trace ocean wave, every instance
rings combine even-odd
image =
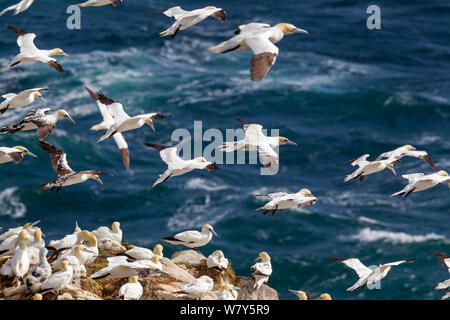
[[[5,189],[0,192],[0,215],[9,216],[13,218],[20,218],[24,216],[27,210],[25,204],[21,202],[19,197],[15,194],[19,187],[11,187]]]
[[[347,240],[356,240],[362,242],[374,242],[378,241],[389,242],[395,244],[401,243],[399,244],[419,243],[436,240],[439,240],[447,242],[448,240],[445,236],[439,235],[435,233],[430,233],[423,235],[412,235],[402,232],[395,232],[379,230],[373,230],[370,228],[363,228],[358,234],[348,237],[347,236]]]
[[[196,190],[215,191],[230,189],[230,186],[227,185],[222,183],[220,184],[212,180],[210,180],[199,178],[193,178],[188,181],[185,186],[186,189]]]

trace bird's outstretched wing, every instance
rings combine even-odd
[[[254,53],[254,55],[251,60],[250,75],[252,81],[260,81],[267,73],[273,65],[275,63],[279,50],[269,39],[267,35],[263,34],[250,37],[244,39],[244,41]]]
[[[60,177],[66,175],[76,173],[70,167],[67,162],[66,155],[66,153],[49,143],[45,141],[40,141],[41,148],[48,153],[49,153],[51,165],[54,170]]]
[[[368,276],[371,272],[372,274],[372,270],[364,265],[359,259],[355,258],[339,258],[329,257],[328,259],[335,261],[344,263],[346,265],[355,271],[360,278],[361,278]]]

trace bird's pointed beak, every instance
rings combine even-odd
[[[286,144],[291,145],[297,146],[297,143],[296,143],[292,141],[288,140],[286,143]]]
[[[394,165],[392,165],[388,167],[393,173],[396,177],[397,176],[396,172],[393,166]]]
[[[211,230],[213,234],[217,237],[219,237],[217,233],[213,230]]]
[[[37,155],[34,154],[28,151],[25,153],[25,154],[29,156],[37,158]]]
[[[155,128],[153,124],[153,120],[151,118],[147,118],[149,119],[145,119],[147,120],[145,121],[147,125],[151,127],[154,132],[155,130]]]
[[[70,117],[71,116],[66,116],[66,119],[70,121],[74,124],[75,124],[75,120]]]
[[[259,256],[253,261],[258,261],[263,259]]]
[[[41,97],[38,97],[39,100],[45,104],[47,104],[46,98],[45,100],[44,98],[40,96]]]
[[[64,52],[60,55],[62,55],[66,57],[70,57],[69,54],[68,54]]]
[[[292,30],[292,33],[297,34],[308,34],[308,31],[305,30],[300,28],[296,28]]]
[[[101,184],[103,184],[103,183],[99,176],[97,175],[96,175],[92,178],[97,181]]]

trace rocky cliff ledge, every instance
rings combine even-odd
[[[238,300],[279,300],[277,291],[264,284],[257,290],[252,289],[254,282],[252,278],[237,276],[230,264],[227,270],[221,272],[206,267],[206,257],[193,250],[183,250],[174,253],[171,258],[163,258],[164,270],[168,275],[152,276],[141,279],[144,290],[141,300],[162,300],[189,299],[172,294],[182,289],[184,285],[203,275],[211,277],[214,281],[214,290],[202,299],[207,300],[218,299],[215,290],[219,290],[225,285],[230,283],[240,288]],[[117,299],[119,288],[129,280],[127,278],[119,279],[108,279],[94,280],[86,278],[85,279],[75,280],[71,284],[57,293],[49,292],[43,295],[43,300],[104,300]],[[0,284],[0,299],[11,300],[31,299],[33,297],[25,295],[25,285],[14,286],[11,279],[1,279]],[[87,266],[87,277],[107,265],[106,257],[113,256],[126,250],[117,251],[100,249],[99,257],[91,264]],[[128,250],[131,245],[124,243]]]

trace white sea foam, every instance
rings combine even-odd
[[[0,192],[0,215],[5,215],[10,216],[13,218],[19,218],[24,216],[27,210],[25,204],[21,202],[19,197],[14,193],[19,189],[16,187],[11,187],[5,189]]]
[[[351,240],[356,240],[362,242],[374,242],[378,241],[389,242],[395,244],[402,243],[400,244],[415,243],[420,243],[435,240],[441,240],[448,241],[445,236],[439,235],[435,233],[430,233],[423,235],[412,235],[402,232],[395,232],[379,230],[374,230],[370,228],[364,228],[357,234],[347,238]]]
[[[360,216],[359,218],[358,216],[358,220],[361,222],[371,224],[383,225],[385,224],[375,219],[369,218],[364,216]]]
[[[216,191],[225,190],[230,188],[229,186],[224,184],[220,184],[214,181],[200,178],[193,178],[188,181],[185,186],[186,189],[197,190]]]

